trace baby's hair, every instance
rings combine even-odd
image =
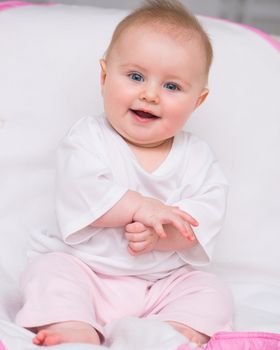
[[[190,37],[194,34],[198,35],[205,52],[206,62],[206,69],[207,75],[213,59],[213,49],[209,38],[202,26],[193,14],[188,11],[178,0],[146,0],[143,5],[133,11],[120,22],[115,29],[110,43],[105,55],[107,58],[110,54],[114,45],[125,30],[132,26],[139,26],[147,24],[154,26],[154,30],[157,31],[161,29],[165,29],[168,32],[172,33],[172,30],[178,34],[182,34],[187,32]]]

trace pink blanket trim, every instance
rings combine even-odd
[[[6,2],[1,2],[0,5],[0,10],[4,10],[16,7],[32,5],[32,3],[25,2],[19,1],[4,1]]]
[[[215,334],[204,348],[200,347],[196,350],[273,350],[280,349],[280,334],[263,332],[220,332]],[[176,350],[194,350],[186,344],[184,344],[179,346]]]
[[[269,43],[278,51],[280,51],[280,41],[277,40],[273,38],[273,37],[266,33],[258,29],[245,24],[238,24],[241,26],[247,29],[252,31],[261,37]]]
[[[6,348],[0,340],[0,350],[8,350]]]
[[[225,22],[226,22],[237,25],[253,32],[266,41],[278,51],[280,51],[280,41],[277,40],[267,33],[261,30],[246,24],[240,23],[235,22],[230,20],[218,18],[216,17],[209,17],[211,18]]]
[[[11,0],[9,1],[5,1],[0,3],[0,11],[3,10],[11,9],[16,7],[31,6],[35,6],[33,5],[40,6],[47,6],[54,5],[50,3],[42,4],[37,4],[21,1],[15,1]],[[1,350],[1,347],[0,349]]]

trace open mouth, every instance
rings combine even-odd
[[[148,112],[147,112],[140,110],[131,110],[132,112],[142,119],[158,119],[159,117]]]

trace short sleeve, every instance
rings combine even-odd
[[[195,139],[192,145],[192,154],[188,163],[188,168],[192,170],[186,172],[184,179],[185,184],[183,185],[181,195],[181,200],[176,203],[179,207],[191,215],[199,222],[199,226],[193,228],[195,234],[199,242],[194,248],[178,252],[179,256],[188,263],[199,266],[208,264],[211,260],[216,240],[223,226],[226,211],[226,207],[228,187],[227,181],[218,163],[208,145],[199,139]]]
[[[121,198],[128,189],[116,183],[110,165],[106,163],[103,151],[104,147],[102,144],[102,135],[97,124],[93,128],[89,119],[83,119],[74,126],[60,144],[57,153],[56,209],[58,222],[63,239],[67,244],[78,244],[88,239],[101,229],[88,226],[113,207]]]

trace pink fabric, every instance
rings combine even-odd
[[[276,50],[280,51],[280,42],[272,37],[266,33],[260,30],[255,28],[248,25],[242,24],[238,24],[242,27],[252,31],[261,37],[272,45]]]
[[[226,19],[223,19],[215,17],[209,17],[211,18],[225,22],[231,23],[242,27],[253,32],[269,43],[271,45],[278,51],[280,51],[280,42],[272,37],[272,36],[259,29],[258,29],[246,24],[234,22]]]
[[[227,331],[231,330],[232,303],[227,290],[221,282],[213,275],[186,267],[178,269],[169,276],[157,281],[151,281],[131,276],[110,276],[92,271],[89,267],[77,258],[71,255],[62,253],[49,253],[38,257],[32,262],[23,276],[22,282],[25,304],[16,316],[16,324],[25,327],[31,327],[74,319],[91,324],[102,334],[104,325],[116,319],[127,316],[158,319],[163,321],[172,320],[183,323],[206,334],[212,335],[219,330]]]
[[[7,350],[3,343],[0,341],[0,350]]]
[[[11,9],[13,8],[25,6],[34,6],[35,4],[33,3],[26,2],[22,1],[14,1],[10,0],[12,1],[8,1],[2,2],[0,4],[0,11],[3,10]],[[46,4],[37,4],[35,5],[40,6],[50,6],[55,4],[48,3]]]
[[[263,332],[219,332],[214,335],[209,342],[205,348],[197,348],[197,350],[275,350],[280,349],[280,334],[271,333]],[[185,344],[180,346],[175,350],[192,350],[194,349]]]
[[[18,1],[7,1],[5,2],[1,2],[0,5],[0,10],[4,10],[16,7],[32,5],[34,4],[26,2]],[[1,350],[1,347],[0,349]]]

